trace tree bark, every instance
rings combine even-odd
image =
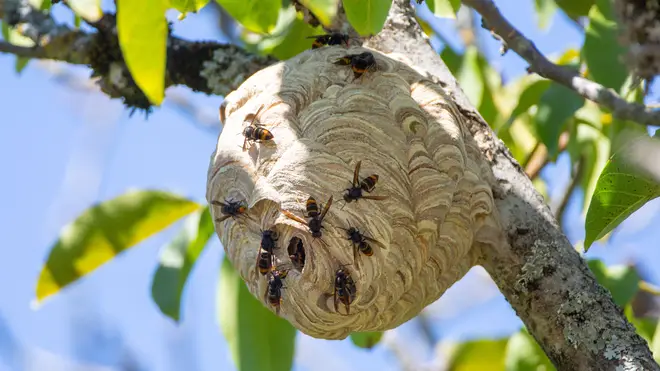
[[[148,112],[152,105],[135,83],[123,59],[117,35],[115,14],[106,14],[97,22],[92,25],[98,32],[88,32],[72,29],[64,25],[57,24],[51,16],[32,7],[27,0],[0,0],[0,20],[11,26],[21,25],[22,33],[35,42],[35,47],[25,47],[12,45],[6,41],[0,40],[0,53],[9,53],[23,57],[54,60],[73,64],[88,65],[92,71],[92,77],[98,78],[97,83],[103,92],[113,98],[121,98],[128,109],[142,109]],[[194,91],[218,95],[225,95],[238,87],[245,79],[259,70],[276,62],[276,58],[252,54],[234,45],[211,42],[192,42],[169,34],[168,40],[165,87],[177,85],[185,85]]]
[[[557,368],[561,370],[659,370],[646,343],[635,331],[607,291],[599,285],[584,261],[561,231],[550,210],[520,166],[471,104],[439,56],[430,46],[416,20],[408,0],[394,0],[383,32],[365,42],[365,46],[389,53],[394,52],[406,55],[415,65],[428,71],[436,82],[441,85],[454,100],[463,120],[470,129],[494,175],[493,190],[499,214],[503,223],[508,243],[498,246],[486,246],[482,249],[484,266],[523,322]]]

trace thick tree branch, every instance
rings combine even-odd
[[[122,98],[129,107],[148,109],[151,105],[147,99],[135,83],[124,62],[118,42],[114,15],[107,14],[98,22],[92,25],[99,31],[94,33],[87,33],[56,24],[51,17],[31,7],[26,0],[0,0],[0,17],[13,26],[17,26],[24,35],[35,41],[36,46],[32,48],[19,47],[3,42],[0,46],[0,51],[27,57],[60,61],[72,64],[83,64],[91,67],[93,76],[100,77],[99,84],[103,92],[114,98]],[[166,87],[177,85],[185,85],[195,91],[213,94],[224,95],[238,87],[244,80],[255,72],[275,62],[275,58],[253,55],[233,45],[218,44],[214,42],[192,42],[170,35],[168,40],[166,82]]]
[[[476,10],[483,18],[485,27],[495,33],[507,47],[513,50],[530,64],[529,70],[543,77],[554,81],[575,91],[583,97],[611,110],[614,117],[623,120],[630,120],[645,125],[660,125],[660,111],[651,109],[640,104],[627,102],[614,91],[581,76],[578,71],[562,66],[557,65],[548,60],[536,47],[533,42],[528,39],[506,20],[492,0],[462,0],[464,4]]]
[[[452,75],[437,54],[430,46],[414,19],[414,15],[408,0],[394,0],[385,28],[381,33],[368,41],[366,45],[384,52],[395,52],[404,55],[429,73],[429,78],[438,83],[456,105],[456,115],[465,123],[494,174],[492,186],[507,242],[499,246],[483,246],[483,264],[514,309],[557,368],[561,370],[659,370],[646,344],[613,301],[608,292],[599,285],[583,260],[563,234],[549,209],[519,165],[470,103]]]
[[[13,54],[19,57],[36,58],[41,59],[45,58],[45,51],[41,48],[33,48],[25,47],[14,45],[4,41],[0,41],[0,53],[4,53]]]

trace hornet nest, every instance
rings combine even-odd
[[[303,332],[316,338],[343,339],[353,332],[391,329],[411,319],[478,263],[481,248],[498,245],[502,234],[489,181],[493,175],[445,91],[406,63],[366,48],[333,46],[308,51],[255,73],[225,100],[219,111],[224,125],[209,167],[207,193],[217,233],[229,258],[255,297]],[[322,221],[321,238],[314,238],[307,225],[306,202],[312,195],[321,211],[331,196],[335,199]],[[379,196],[374,199],[361,198],[356,202],[345,203],[346,188],[351,188],[357,161],[362,161],[357,183],[376,173],[376,187],[362,187],[362,196]],[[356,79],[350,64],[336,63],[348,54],[358,54],[370,51],[378,64]],[[274,249],[262,244],[262,232],[275,231]],[[352,226],[369,239],[351,241],[348,231]],[[347,279],[335,284],[339,268],[351,276]],[[244,142],[244,132],[254,139]],[[265,269],[260,274],[260,258]]]

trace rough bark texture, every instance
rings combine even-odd
[[[37,46],[31,48],[12,45],[0,40],[0,51],[26,57],[55,60],[73,64],[87,65],[92,69],[92,77],[99,77],[98,84],[103,92],[114,98],[121,98],[127,107],[148,110],[152,105],[135,83],[123,59],[117,37],[116,20],[114,14],[106,14],[92,26],[98,31],[89,33],[58,24],[48,15],[32,7],[27,0],[0,0],[0,18],[10,26],[19,26],[25,36],[33,40]],[[168,41],[165,86],[186,85],[194,91],[224,95],[235,89],[248,77],[257,71],[276,62],[275,58],[253,55],[234,45],[222,44],[214,42],[193,42],[170,35]]]
[[[479,252],[474,245],[500,245],[503,240],[489,183],[490,171],[484,162],[469,131],[459,120],[441,89],[409,66],[374,51],[379,69],[355,80],[351,68],[332,63],[347,54],[358,54],[368,50],[360,47],[347,49],[338,46],[307,51],[289,60],[260,71],[225,98],[225,125],[209,170],[208,201],[247,200],[247,216],[216,223],[216,230],[230,259],[254,295],[270,307],[266,299],[267,279],[259,273],[256,265],[262,230],[277,231],[279,238],[274,254],[277,270],[288,270],[280,313],[303,332],[318,338],[341,339],[353,332],[387,330],[406,322],[435,300],[477,263]],[[323,205],[332,194],[335,200],[324,219],[323,240],[315,240],[305,226],[286,217],[279,208],[304,216],[305,200],[311,195]],[[385,200],[362,200],[344,205],[342,196],[350,185],[357,161],[362,163],[359,180],[375,173],[380,177],[371,195],[388,196]],[[335,272],[345,265],[356,285],[356,295],[347,314],[343,304],[333,308]],[[245,153],[241,147],[243,129],[262,105],[257,120],[274,134],[272,142],[252,144]],[[371,241],[374,256],[356,255],[345,231],[352,226],[383,244],[386,249]],[[291,261],[287,247],[293,237],[302,239],[307,261],[302,269]],[[211,212],[215,219],[222,216],[220,207],[212,207]]]
[[[630,70],[634,72],[639,78],[651,81],[660,73],[660,1],[656,0],[639,1],[633,0],[615,0],[614,3],[617,17],[620,22],[621,31],[620,43],[629,50],[626,57],[626,62]]]
[[[408,2],[404,0],[394,0],[385,30],[364,45],[386,52],[404,53],[415,61],[416,65],[427,70],[454,100],[492,170],[496,181],[492,184],[497,207],[509,243],[494,248],[487,247],[483,249],[485,267],[516,312],[559,370],[656,370],[660,369],[653,359],[647,345],[624,316],[621,309],[616,306],[608,292],[598,284],[584,261],[573,248],[556,223],[549,209],[528,178],[501,141],[497,138],[470,103],[447,68],[425,40],[422,31],[414,21]]]

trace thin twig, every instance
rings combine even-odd
[[[418,370],[418,365],[408,352],[407,353],[399,343],[399,337],[398,333],[395,329],[394,331],[389,331],[384,334],[383,343],[390,351],[398,361],[400,368],[404,371]]]
[[[583,97],[611,110],[614,117],[623,120],[630,120],[643,125],[660,125],[660,111],[651,109],[640,104],[627,102],[614,91],[581,76],[578,71],[562,66],[557,65],[548,60],[537,48],[534,43],[523,35],[506,20],[492,0],[462,0],[462,3],[472,8],[481,14],[487,28],[498,35],[506,45],[506,47],[512,49],[530,64],[529,71],[556,82],[573,90]]]
[[[468,8],[461,8],[456,16],[456,29],[463,43],[466,47],[474,45],[477,40],[476,34],[478,30],[475,24],[475,17],[472,10]]]
[[[660,287],[654,285],[648,282],[644,281],[640,281],[638,285],[640,290],[644,291],[655,296],[660,296]]]
[[[527,170],[528,164],[534,160],[537,152],[538,152],[542,144],[541,141],[537,141],[535,145],[532,149],[529,154],[520,164],[525,170],[529,177],[529,173]]]
[[[38,47],[37,48],[29,47],[25,47],[11,44],[5,41],[0,41],[0,53],[6,53],[13,54],[20,57],[35,58],[44,58],[45,53],[43,49]]]
[[[429,320],[427,312],[422,311],[417,317],[418,322],[420,330],[422,336],[426,341],[429,347],[429,348],[433,349],[438,340],[434,334]]]
[[[585,32],[585,28],[583,24],[581,23],[580,22],[579,18],[575,18],[568,16],[566,17],[572,22],[568,22],[571,24],[577,29],[582,32]]]
[[[576,169],[571,181],[567,187],[556,210],[555,217],[560,226],[562,225],[563,219],[564,214],[569,202],[571,196],[581,180],[585,161],[584,157],[580,157],[576,165]]]
[[[548,155],[547,147],[543,144],[539,142],[532,151],[524,166],[525,172],[531,180],[536,179],[545,166],[549,163],[551,159]],[[567,147],[570,136],[568,132],[564,132],[559,136],[558,153],[563,152]]]

